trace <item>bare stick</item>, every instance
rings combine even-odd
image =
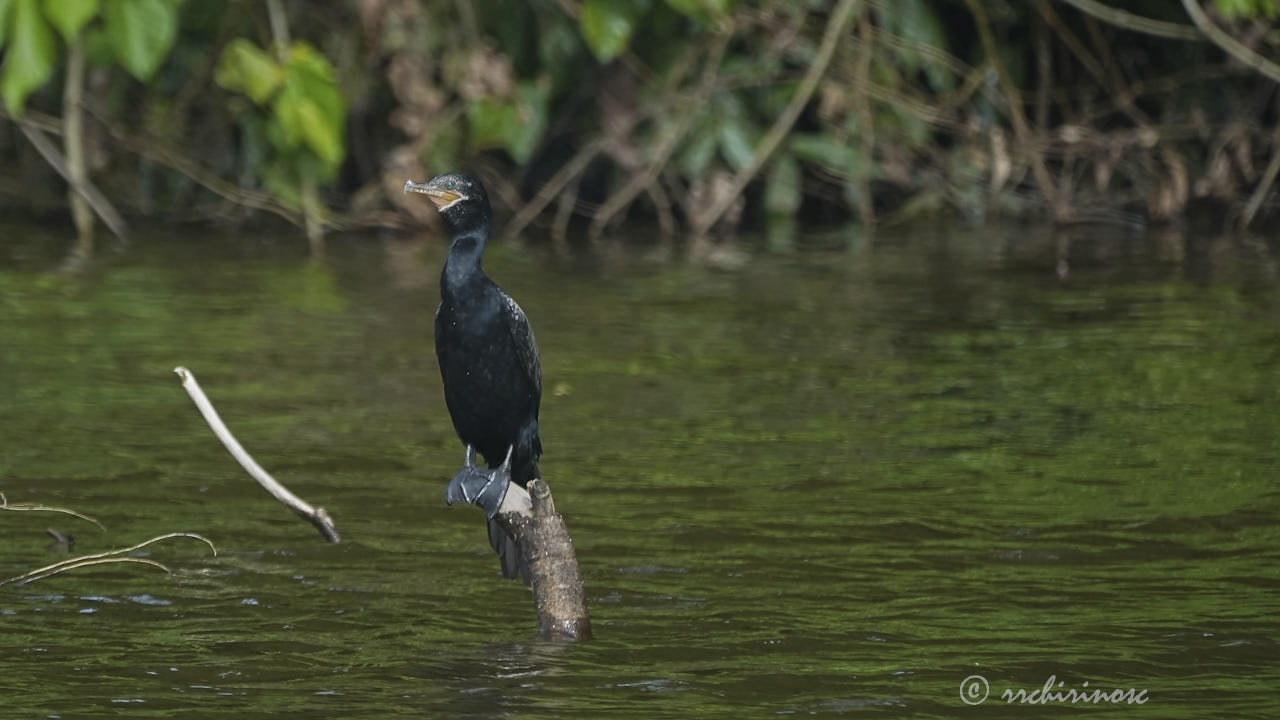
[[[511,483],[497,516],[499,523],[516,539],[529,573],[529,579],[538,616],[540,633],[544,638],[562,641],[586,640],[592,636],[583,585],[573,545],[562,518],[556,511],[549,488],[542,479],[534,479],[529,482],[527,490]]]
[[[788,134],[809,100],[826,70],[838,43],[857,3],[857,0],[840,0],[827,24],[823,37],[812,63],[806,72],[789,104],[777,119],[757,146],[748,164],[734,178],[730,192],[724,193],[707,211],[696,218],[693,229],[695,235],[703,235],[711,228],[736,200]]]
[[[128,230],[124,220],[107,198],[88,180],[78,181],[73,177],[60,151],[37,129],[24,119],[18,122],[18,127],[37,151],[54,170],[67,181],[73,190],[86,200],[112,233],[119,238],[127,238]]]
[[[12,505],[8,503],[7,498],[3,493],[0,493],[0,510],[21,511],[43,511],[60,513],[72,516],[92,523],[98,526],[100,530],[106,531],[104,525],[94,518],[69,509],[50,506],[23,504]]]
[[[340,542],[340,537],[328,513],[321,507],[313,507],[292,493],[269,474],[248,454],[227,428],[191,373],[187,368],[180,366],[174,369],[182,381],[183,386],[217,437],[241,466],[265,489],[280,502],[316,527],[329,543]]]
[[[1247,229],[1252,222],[1269,192],[1280,170],[1280,124],[1277,124],[1273,143],[1272,156],[1258,184],[1247,202],[1242,214],[1240,225],[1241,229]]]
[[[561,191],[566,185],[579,176],[599,153],[601,143],[594,139],[584,144],[567,163],[559,169],[547,183],[528,203],[524,204],[516,214],[508,223],[502,242],[510,241],[519,235],[527,226]]]
[[[155,565],[169,572],[168,568],[155,561],[138,558],[123,558],[118,556],[166,539],[181,537],[197,539],[209,545],[214,555],[218,555],[215,545],[205,537],[194,533],[167,533],[125,548],[71,558],[1,581],[0,586],[11,583],[24,584],[78,567],[109,562],[136,562]]]

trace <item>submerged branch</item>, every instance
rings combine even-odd
[[[313,525],[329,543],[340,542],[340,537],[327,511],[322,507],[313,507],[294,494],[277,481],[248,454],[225,425],[190,371],[182,366],[174,368],[189,395],[214,433],[240,465],[265,489],[280,502]]]
[[[166,539],[181,537],[196,539],[208,544],[216,558],[217,552],[216,546],[207,538],[195,533],[176,532],[161,535],[125,548],[71,558],[1,581],[0,586],[13,583],[21,585],[52,576],[76,568],[99,564],[122,562],[133,562],[152,565],[160,568],[171,574],[170,570],[159,562],[142,558],[119,557],[125,554]]]
[[[14,505],[9,503],[4,493],[0,493],[0,510],[19,511],[40,511],[60,513],[72,516],[92,523],[98,526],[100,530],[105,531],[105,528],[101,522],[94,518],[76,511],[64,508],[51,506],[23,504]]]

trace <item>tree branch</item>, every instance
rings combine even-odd
[[[1074,7],[1078,10],[1109,24],[1139,33],[1172,39],[1191,41],[1201,41],[1204,39],[1195,28],[1180,24],[1156,20],[1137,15],[1120,9],[1111,7],[1095,0],[1058,0]]]
[[[129,231],[124,220],[107,198],[88,180],[78,181],[72,175],[63,156],[42,132],[25,119],[17,122],[20,130],[36,150],[45,160],[69,185],[80,196],[84,198],[112,233],[119,238],[126,238]]]
[[[1247,66],[1253,68],[1273,81],[1280,82],[1280,66],[1263,57],[1238,41],[1227,33],[1216,26],[1204,12],[1196,0],[1181,0],[1185,10],[1200,31],[1221,49]]]

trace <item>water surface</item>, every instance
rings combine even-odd
[[[430,335],[443,247],[436,243],[366,238],[334,239],[325,266],[306,262],[300,241],[163,231],[101,256],[79,275],[56,274],[63,239],[45,230],[0,226],[0,489],[12,503],[63,505],[97,517],[107,528],[48,513],[0,512],[0,579],[67,557],[44,528],[75,534],[77,554],[122,547],[167,531],[202,532],[219,546],[214,559],[195,541],[173,540],[149,549],[174,575],[135,565],[100,566],[0,592],[0,680],[7,717],[448,717],[928,716],[1280,717],[1280,540],[1276,464],[1280,449],[1280,246],[1256,240],[1013,229],[814,235],[789,255],[752,251],[740,267],[653,260],[648,250],[560,257],[545,249],[492,248],[485,266],[530,314],[544,355],[543,469],[579,549],[597,639],[571,647],[538,642],[527,590],[499,579],[478,509],[445,508],[442,489],[463,458],[444,408]],[[210,435],[171,370],[190,366],[240,440],[276,477],[333,514],[345,541],[333,547],[262,493]],[[1002,690],[1039,688],[1052,676],[1067,688],[1146,689],[1146,704],[1103,708],[1004,704]],[[961,680],[974,674],[987,679],[992,696],[976,711],[961,701]]]

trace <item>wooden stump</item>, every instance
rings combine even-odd
[[[585,640],[591,638],[591,627],[586,605],[584,588],[574,548],[561,515],[557,514],[549,487],[542,479],[533,479],[526,490],[512,483],[496,517],[501,525],[516,539],[529,573],[529,580],[538,617],[539,631],[543,638],[560,641]]]

